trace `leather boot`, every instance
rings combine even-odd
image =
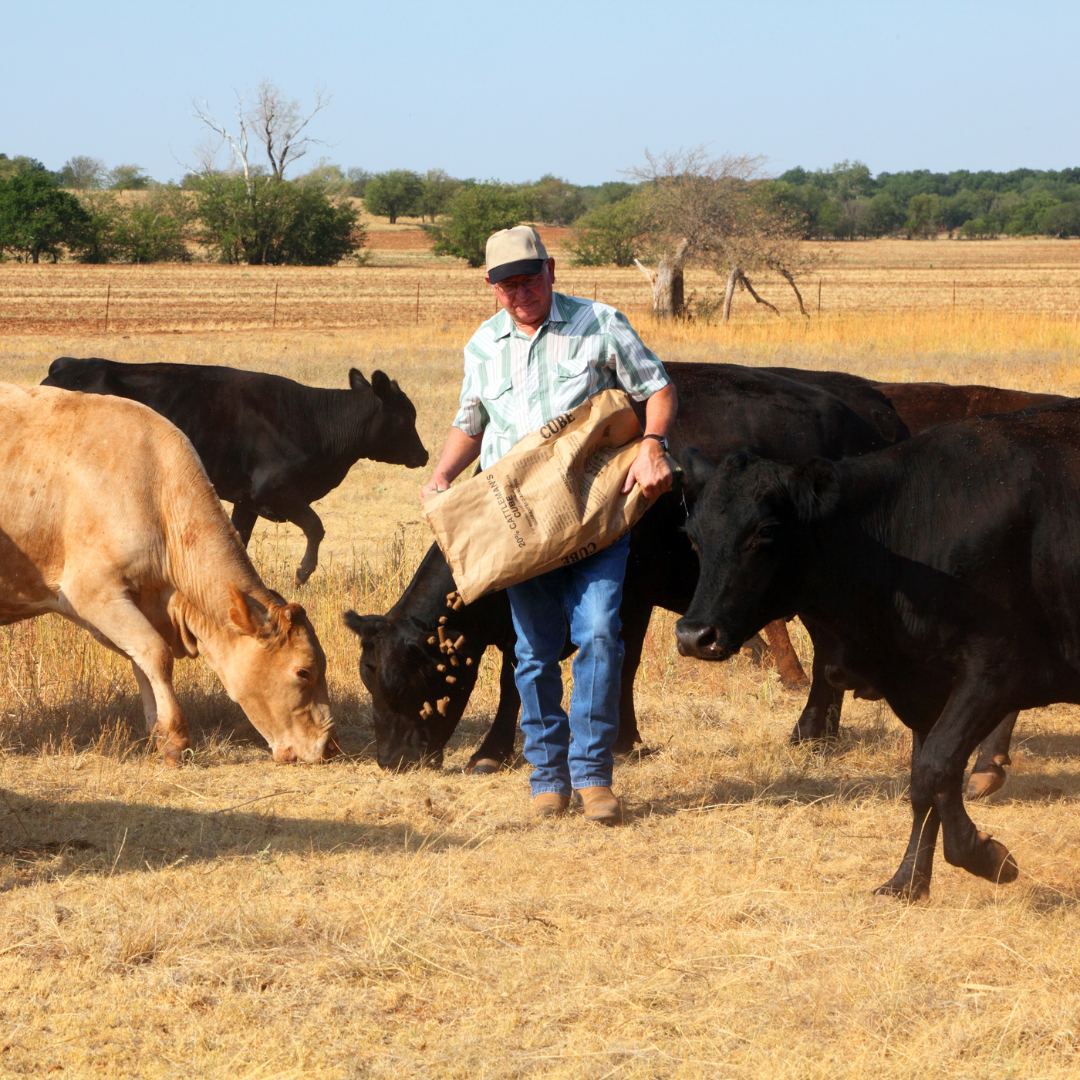
[[[597,786],[577,790],[580,796],[586,820],[611,825],[622,823],[622,808],[620,800],[613,795],[610,786]]]
[[[545,792],[534,796],[532,801],[533,811],[536,816],[542,818],[556,817],[565,813],[569,805],[569,797],[556,792]]]

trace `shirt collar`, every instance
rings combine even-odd
[[[556,324],[562,324],[568,322],[569,318],[564,312],[560,300],[565,301],[565,297],[561,294],[553,292],[551,308],[547,317],[541,327],[549,323]],[[500,340],[511,335],[515,325],[511,316],[504,308],[493,319],[499,320],[493,328],[495,340]]]

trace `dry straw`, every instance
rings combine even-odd
[[[655,614],[637,684],[642,733],[656,753],[620,767],[615,780],[631,811],[625,829],[591,830],[579,817],[540,825],[530,818],[526,769],[475,780],[459,772],[496,707],[497,656],[486,655],[471,706],[440,772],[386,775],[373,762],[369,701],[357,675],[357,640],[339,622],[342,609],[384,612],[400,593],[428,544],[415,512],[419,474],[363,461],[319,508],[329,528],[321,569],[302,590],[291,583],[299,548],[295,529],[261,523],[251,551],[268,584],[307,606],[329,655],[331,694],[349,756],[328,766],[279,768],[201,663],[179,663],[177,686],[197,739],[192,763],[166,771],[144,744],[136,687],[127,667],[72,626],[52,617],[0,629],[0,891],[0,1073],[132,1077],[673,1077],[804,1078],[1073,1077],[1080,1063],[1080,985],[1078,879],[1080,769],[1074,707],[1059,706],[1023,715],[1015,763],[1006,790],[973,810],[978,826],[1002,838],[1020,859],[1021,881],[1000,891],[939,861],[931,903],[909,909],[868,895],[896,867],[907,832],[907,733],[880,704],[848,702],[841,744],[824,756],[786,743],[803,699],[745,657],[717,666],[680,660],[672,646],[672,614]],[[1078,335],[1072,317],[990,312],[832,314],[805,326],[792,319],[642,330],[662,356],[837,367],[884,378],[936,378],[1075,392]],[[456,398],[461,330],[426,324],[346,331],[91,337],[38,335],[0,339],[0,377],[31,382],[57,354],[230,363],[342,387],[348,364],[387,369],[418,402],[423,438],[435,450]]]

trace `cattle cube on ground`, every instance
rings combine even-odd
[[[336,751],[325,676],[325,656],[305,610],[266,589],[239,542],[189,440],[172,424],[142,404],[113,397],[77,394],[50,387],[24,388],[0,384],[0,402],[5,420],[0,435],[0,624],[9,624],[53,611],[90,631],[97,640],[130,660],[142,697],[147,726],[165,760],[176,765],[189,745],[186,722],[172,685],[173,659],[202,655],[281,762],[322,760]]]
[[[383,371],[375,371],[370,383],[357,368],[350,369],[348,390],[309,387],[280,376],[225,367],[168,363],[130,364],[95,358],[62,357],[54,361],[43,384],[88,393],[113,395],[139,401],[169,419],[190,438],[220,498],[233,503],[232,521],[246,547],[258,517],[277,522],[291,521],[303,531],[307,544],[296,578],[303,585],[315,570],[325,528],[311,505],[337,487],[360,457],[416,468],[427,464],[428,455],[415,428],[416,410],[404,392]]]
[[[976,745],[1012,712],[1062,702],[1080,703],[1080,431],[1080,402],[1071,402],[948,424],[867,457],[836,462],[816,458],[794,468],[747,454],[730,455],[718,468],[692,452],[683,463],[691,483],[702,486],[687,527],[703,567],[692,603],[676,628],[681,653],[705,659],[724,660],[760,625],[796,610],[807,613],[837,639],[833,664],[877,689],[913,734],[911,779],[912,833],[901,867],[879,891],[916,899],[928,894],[938,828],[942,829],[945,860],[991,881],[1012,882],[1019,870],[1005,846],[977,830],[963,806],[962,781],[967,760]]]

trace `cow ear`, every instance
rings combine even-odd
[[[371,385],[377,397],[386,402],[391,395],[393,390],[393,385],[392,381],[385,373],[379,370],[373,372]]]
[[[688,499],[695,500],[716,469],[715,464],[702,452],[694,447],[686,447],[682,451],[678,462],[683,471],[683,489]]]
[[[349,372],[349,383],[351,388],[355,391],[363,391],[371,389],[371,385],[359,369],[355,368],[351,368]]]
[[[229,611],[229,616],[233,623],[242,633],[253,636],[258,634],[260,627],[252,615],[245,595],[230,581],[227,586],[231,605]]]
[[[382,632],[391,628],[391,620],[383,616],[375,615],[361,616],[354,611],[350,610],[344,613],[343,618],[345,625],[365,641],[372,640]]]
[[[835,510],[839,502],[840,492],[839,477],[834,462],[821,458],[813,458],[797,466],[788,481],[787,487],[799,518],[803,523],[826,518]]]

